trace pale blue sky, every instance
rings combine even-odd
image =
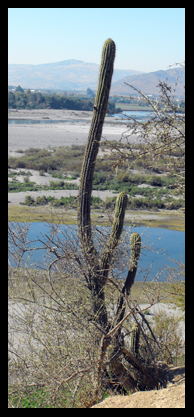
[[[183,61],[185,52],[185,8],[179,8],[8,8],[8,64],[38,64],[55,62],[70,59],[75,59],[100,64],[101,52],[104,41],[108,38],[112,38],[116,44],[116,50],[115,69],[130,69],[148,72],[160,70],[166,70],[169,65]]]

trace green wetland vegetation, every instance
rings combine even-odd
[[[123,162],[121,167],[114,168],[117,164],[119,158],[118,154],[110,151],[105,143],[102,142],[100,155],[97,160],[94,176],[93,187],[94,190],[109,190],[116,193],[124,191],[129,195],[128,209],[134,210],[164,209],[175,210],[183,207],[184,202],[182,198],[173,199],[172,195],[175,188],[177,177],[168,175],[167,165],[168,161],[162,158],[153,166],[152,161],[139,159],[130,171],[128,168],[130,161]],[[49,190],[78,190],[78,185],[70,181],[79,178],[84,152],[84,146],[78,146],[74,145],[70,147],[63,147],[46,149],[32,148],[25,151],[18,150],[22,155],[18,157],[10,157],[8,161],[9,174],[8,191],[11,192]],[[69,205],[73,208],[76,208],[76,197],[56,199],[52,197],[38,197],[34,200],[28,196],[25,202],[26,205],[41,205],[50,204],[56,206],[65,206]],[[50,181],[50,185],[39,185],[34,182],[30,181],[31,170],[38,170],[40,175],[44,176],[45,173],[49,173],[52,177],[60,179],[58,181]],[[104,204],[100,198],[94,198],[92,203],[96,206],[105,206],[105,208],[114,208],[116,197],[107,198]],[[23,175],[23,181],[16,180],[18,175]],[[28,171],[13,171],[17,168],[24,168]],[[178,152],[176,151],[175,158],[178,158]],[[137,149],[139,145],[134,145]]]

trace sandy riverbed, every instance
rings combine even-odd
[[[8,119],[46,120],[54,120],[59,122],[57,123],[25,124],[8,124],[8,156],[21,156],[21,153],[15,152],[18,150],[25,150],[29,148],[45,148],[62,146],[81,145],[85,145],[87,141],[92,115],[92,111],[83,111],[61,110],[46,109],[24,110],[9,109],[8,114]],[[129,129],[126,123],[122,123],[118,117],[114,117],[106,116],[103,131],[103,138],[110,140],[120,140],[122,135],[123,143],[125,143],[127,138],[128,142],[139,142],[137,135],[129,135]],[[49,190],[51,191],[41,190],[43,191],[31,192],[9,193],[8,196],[9,206],[13,207],[24,201],[27,194],[35,198],[40,195],[51,196],[58,198],[72,195],[77,195],[78,190]],[[30,180],[40,184],[49,183],[50,178],[47,178],[47,173],[43,178],[39,174],[34,172]],[[109,191],[97,191],[93,190],[93,196],[99,196],[103,201],[107,197],[115,196],[116,194]],[[148,213],[142,212],[140,218],[145,220],[160,220],[158,213]],[[166,213],[162,219],[162,224],[169,221],[169,213]],[[134,219],[134,214],[130,215],[126,213],[130,220]],[[52,178],[52,181],[56,179]]]
[[[63,110],[13,110],[12,109],[8,111],[8,119],[29,119],[46,121],[45,123],[37,124],[8,124],[8,151],[10,156],[14,156],[14,152],[18,150],[25,150],[31,147],[36,148],[42,148],[77,145],[85,145],[87,140],[92,116],[92,112]],[[126,123],[120,123],[118,117],[110,117],[106,116],[102,136],[108,140],[119,140],[122,135],[126,137],[128,128]],[[130,142],[134,142],[137,138],[135,134],[130,137]],[[57,123],[46,123],[47,119],[59,121]]]
[[[8,112],[8,119],[45,120],[54,120],[61,121],[61,123],[25,124],[8,124],[8,150],[9,156],[21,156],[21,154],[16,152],[18,150],[25,150],[29,148],[45,148],[58,146],[85,145],[88,137],[92,115],[91,111],[54,110],[50,109],[20,110],[10,109]],[[10,204],[18,204],[24,201],[27,194],[35,198],[42,195],[49,196],[53,196],[57,198],[78,195],[78,190],[64,190],[56,191],[44,191],[30,192],[8,193],[8,200]],[[110,117],[106,116],[103,131],[103,137],[109,140],[119,140],[124,133],[128,130],[126,124],[119,122],[119,117]],[[43,177],[39,176],[34,170],[34,177],[30,177],[30,181],[34,181],[38,184],[49,184],[50,180],[56,180],[47,174]],[[103,201],[107,197],[116,196],[110,191],[93,191],[93,196],[99,196]],[[130,140],[134,141],[137,136],[131,136]]]

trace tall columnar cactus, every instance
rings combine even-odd
[[[93,176],[97,154],[102,133],[103,124],[107,109],[109,94],[111,83],[116,49],[114,41],[111,39],[107,39],[104,44],[102,51],[102,55],[99,76],[98,84],[93,111],[92,119],[81,172],[78,200],[78,229],[82,248],[84,253],[88,268],[87,278],[87,282],[92,294],[94,314],[96,315],[97,320],[103,327],[107,327],[107,317],[106,308],[104,302],[104,295],[102,279],[103,273],[101,270],[95,248],[92,236],[90,211],[93,177]]]
[[[104,287],[110,266],[113,252],[119,241],[122,231],[124,219],[125,211],[127,204],[128,198],[125,192],[121,192],[117,197],[114,220],[110,237],[100,259],[95,249],[92,236],[90,211],[92,188],[94,169],[102,132],[103,124],[107,108],[113,70],[116,48],[113,39],[107,39],[104,44],[102,51],[102,55],[99,76],[98,84],[93,111],[93,114],[81,172],[78,200],[78,228],[81,245],[85,258],[87,266],[86,280],[89,288],[92,294],[94,313],[99,324],[106,328],[108,324],[107,314],[104,299]],[[140,250],[138,237],[132,244],[131,261],[129,270],[134,271],[138,261]],[[133,279],[136,277],[133,273]]]
[[[89,133],[88,140],[85,151],[83,166],[82,165],[78,201],[78,226],[80,237],[85,254],[90,254],[95,252],[92,236],[91,227],[90,208],[92,188],[93,176],[95,164],[102,132],[103,124],[107,108],[113,70],[116,49],[114,41],[111,39],[107,39],[104,44],[102,52],[101,64],[99,74],[98,86],[96,94],[91,125]]]
[[[116,49],[114,41],[108,38],[103,47],[101,63],[100,67],[98,84],[93,111],[93,114],[81,172],[78,200],[78,229],[81,245],[86,263],[86,267],[84,272],[87,284],[92,296],[93,308],[94,317],[105,333],[110,329],[105,302],[104,292],[104,288],[108,275],[113,253],[119,241],[122,232],[126,207],[128,198],[125,192],[121,192],[118,196],[116,202],[115,213],[110,237],[100,257],[95,248],[92,236],[90,210],[93,179],[95,164],[100,142],[104,120],[107,109],[110,88]],[[125,310],[124,300],[126,295],[128,295],[135,278],[138,260],[140,255],[141,238],[139,234],[135,233],[131,235],[131,258],[127,277],[118,301],[116,317],[116,324],[123,318]],[[117,349],[117,340],[120,345],[119,337],[121,329],[119,329],[115,342],[111,349],[113,356]],[[116,361],[114,367],[114,372],[115,369],[124,374],[124,369],[122,363]],[[109,342],[107,341],[105,345],[107,347]]]

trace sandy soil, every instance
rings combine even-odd
[[[58,123],[47,123],[25,125],[13,124],[8,124],[8,151],[10,156],[14,156],[13,152],[17,150],[25,150],[31,147],[36,148],[43,148],[63,146],[71,146],[72,144],[85,145],[87,140],[92,116],[92,112],[63,110],[9,110],[8,115],[8,119],[29,119],[40,120],[44,121],[46,119],[62,121]],[[128,129],[126,123],[121,123],[117,117],[110,117],[106,116],[102,136],[108,140],[119,140],[123,134],[125,138],[125,133]],[[133,142],[138,138],[134,135],[130,136],[130,141]]]
[[[116,396],[112,396],[106,399],[102,402],[90,408],[185,408],[185,383],[180,385],[170,384],[168,388],[160,389],[162,390],[143,391],[137,392],[131,395],[127,396],[122,396],[120,395]]]

